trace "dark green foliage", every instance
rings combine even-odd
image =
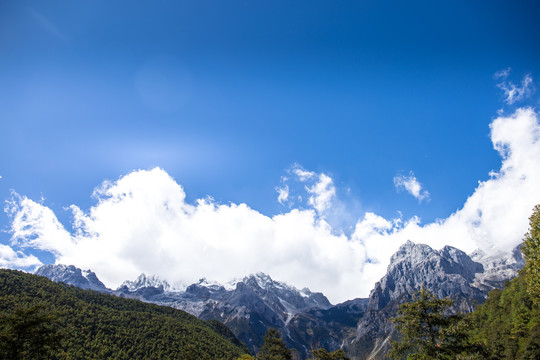
[[[466,358],[470,356],[474,358],[480,358],[481,348],[470,344],[468,333],[468,324],[461,315],[446,315],[452,304],[452,299],[440,299],[423,288],[413,296],[413,301],[402,304],[398,311],[399,316],[392,319],[401,336],[399,340],[392,343],[389,356],[396,359],[447,359]]]
[[[262,360],[292,360],[292,353],[286,346],[276,329],[269,329],[266,334],[264,340],[264,344],[260,349],[257,355],[257,359]]]
[[[313,356],[313,360],[350,360],[347,356],[346,358],[345,352],[341,349],[335,351],[330,353],[327,350],[323,349],[319,349],[312,352]]]
[[[530,218],[529,219],[529,231],[525,236],[524,241],[521,247],[526,263],[526,279],[528,284],[527,291],[533,301],[540,305],[540,205],[536,205]]]
[[[226,325],[221,322],[217,320],[212,319],[205,321],[215,332],[231,342],[238,347],[242,348],[246,354],[249,353],[249,349],[247,345],[238,339],[230,329]]]
[[[57,318],[54,324],[61,328],[65,335],[54,358],[71,359],[180,359],[184,360],[197,359],[234,359],[247,352],[244,347],[239,347],[230,341],[231,336],[225,329],[214,323],[206,323],[187,313],[168,307],[164,307],[81,289],[53,282],[45,278],[17,271],[0,270],[0,312],[6,316],[16,316],[15,311],[21,306],[29,308],[39,303],[43,313],[57,313]]]
[[[539,306],[534,304],[527,290],[527,277],[524,270],[518,277],[507,283],[503,290],[495,290],[490,293],[486,302],[475,310],[470,316],[472,327],[471,332],[474,339],[486,345],[490,359],[540,359],[540,313]]]
[[[488,299],[469,316],[472,325],[471,334],[475,340],[484,344],[487,350],[489,359],[540,359],[540,205],[536,205],[529,220],[529,230],[521,247],[525,260],[525,267],[521,271],[518,277],[507,283],[503,290],[495,290],[489,293]]]
[[[18,307],[11,313],[0,313],[0,359],[4,360],[21,359],[48,359],[58,352],[62,335],[57,323],[54,315],[45,311],[43,305],[38,304],[27,308],[23,307]]]

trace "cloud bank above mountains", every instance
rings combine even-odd
[[[540,129],[537,112],[530,108],[522,108],[509,115],[500,115],[490,124],[492,141],[502,160],[500,169],[489,174],[490,180],[481,181],[460,210],[437,222],[422,224],[416,216],[410,219],[387,219],[369,212],[357,221],[353,232],[349,236],[332,227],[325,214],[339,203],[332,178],[328,174],[311,172],[296,164],[287,173],[277,190],[279,203],[289,205],[287,212],[271,217],[252,209],[246,204],[219,204],[210,198],[197,200],[194,204],[187,203],[185,193],[181,185],[161,168],[134,171],[115,181],[105,181],[93,193],[96,203],[87,213],[72,204],[73,219],[72,230],[61,224],[51,209],[15,192],[5,208],[11,219],[11,246],[0,244],[0,266],[26,268],[40,264],[40,260],[26,251],[32,249],[52,252],[57,262],[94,270],[107,286],[114,288],[127,279],[133,279],[141,273],[158,275],[172,283],[189,284],[203,277],[222,282],[251,273],[262,271],[281,281],[323,292],[334,302],[366,296],[386,270],[390,256],[408,239],[438,248],[449,244],[468,252],[479,248],[489,253],[508,252],[522,241],[533,206],[540,202]],[[424,196],[419,184],[412,174],[399,180],[397,184],[415,196]],[[304,185],[306,207],[294,206],[299,195],[291,195],[287,183],[293,180]]]

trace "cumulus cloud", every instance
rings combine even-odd
[[[520,87],[509,80],[508,79],[511,69],[507,67],[507,69],[500,71],[495,74],[495,78],[501,81],[496,85],[504,92],[504,100],[507,104],[511,105],[515,103],[523,100],[529,97],[533,90],[532,83],[532,79],[529,74],[525,75],[521,81]]]
[[[0,268],[13,268],[34,269],[38,266],[42,265],[41,261],[33,255],[26,255],[19,251],[18,252],[14,250],[8,245],[0,244]]]
[[[418,182],[417,178],[415,177],[413,172],[411,171],[408,176],[402,175],[396,175],[393,180],[395,188],[399,191],[405,190],[421,202],[426,199],[429,200],[429,192],[423,188],[422,184]]]
[[[537,114],[531,108],[523,108],[508,116],[500,116],[490,124],[492,144],[502,157],[502,164],[500,169],[491,173],[491,179],[479,182],[478,186],[465,203],[462,208],[445,219],[423,225],[418,218],[414,217],[404,222],[399,219],[395,219],[385,224],[380,218],[372,225],[374,217],[368,216],[358,223],[352,239],[362,242],[366,249],[366,257],[370,259],[380,259],[382,263],[367,263],[364,269],[366,281],[376,281],[384,271],[388,259],[402,243],[409,239],[416,242],[425,243],[435,248],[440,248],[445,245],[451,245],[468,252],[479,248],[490,254],[508,253],[521,242],[523,235],[527,230],[529,217],[534,206],[540,202],[540,127]],[[369,274],[375,275],[369,280]],[[391,228],[386,225],[393,223]]]
[[[325,211],[331,207],[336,197],[336,191],[335,186],[331,177],[324,173],[318,173],[306,170],[296,163],[288,172],[296,175],[296,180],[305,184],[304,189],[308,195],[307,203],[311,208],[315,209],[320,216],[323,216]],[[282,178],[282,182],[290,180],[286,177]],[[300,195],[299,197],[300,201],[302,198]],[[288,185],[287,190],[289,191]]]
[[[141,272],[158,275],[172,282],[191,283],[203,276],[223,282],[260,270],[299,286],[310,286],[314,289],[324,289],[335,299],[346,298],[347,287],[354,283],[353,279],[347,280],[339,275],[348,271],[361,272],[363,249],[344,236],[334,235],[327,223],[318,219],[313,209],[295,210],[269,218],[244,204],[218,204],[210,200],[198,200],[194,205],[186,203],[184,189],[162,169],[156,168],[148,171],[135,171],[113,182],[106,182],[94,193],[98,203],[86,213],[72,205],[74,220],[72,233],[61,227],[51,211],[27,198],[16,195],[11,203],[13,242],[29,247],[33,246],[56,253],[56,262],[93,269],[108,286],[117,287],[123,280],[135,278]],[[333,289],[325,288],[328,283],[334,283]]]
[[[304,187],[309,197],[306,207],[294,208],[285,213],[270,217],[252,209],[247,204],[220,204],[208,198],[187,204],[183,187],[161,168],[134,171],[115,181],[104,182],[95,192],[96,204],[87,212],[72,205],[73,217],[72,231],[66,230],[50,209],[25,197],[14,194],[6,209],[11,218],[12,245],[49,251],[55,254],[56,262],[92,269],[109,287],[117,287],[123,280],[136,278],[141,272],[158,275],[172,283],[190,284],[202,276],[222,282],[254,272],[262,271],[298,287],[306,286],[316,291],[323,291],[334,302],[368,295],[374,284],[385,272],[390,256],[408,239],[438,248],[449,244],[468,252],[480,248],[489,253],[508,252],[519,243],[528,226],[528,218],[534,205],[540,202],[540,127],[537,114],[531,109],[523,108],[508,116],[500,116],[491,123],[491,139],[502,160],[500,169],[493,171],[489,180],[481,181],[461,209],[441,220],[423,225],[418,217],[386,219],[372,212],[365,213],[357,222],[353,233],[349,236],[335,230],[320,213],[330,210],[334,206],[335,186],[330,176],[309,171],[297,166],[290,171]]]
[[[25,248],[31,248],[49,251],[55,255],[59,255],[68,251],[74,245],[70,235],[59,221],[51,209],[36,202],[26,197],[22,197],[13,191],[11,197],[6,203],[5,210],[11,218],[12,245],[16,245]]]
[[[319,214],[323,213],[324,211],[332,206],[332,202],[335,197],[336,193],[335,187],[332,178],[322,172],[318,177],[316,183],[306,189],[310,195],[308,202],[311,206],[316,209]]]
[[[324,173],[318,173],[304,169],[301,165],[295,164],[290,168],[285,171],[291,176],[283,176],[281,179],[281,186],[275,188],[278,193],[278,200],[282,205],[295,206],[300,208],[304,207],[314,209],[320,218],[327,218],[328,215],[327,210],[337,205],[336,200],[336,189],[332,178]],[[297,188],[296,184],[301,184],[301,188]]]

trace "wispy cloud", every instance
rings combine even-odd
[[[517,102],[519,102],[529,97],[532,93],[534,91],[532,78],[529,74],[525,75],[521,81],[520,86],[516,85],[512,81],[508,80],[511,70],[512,69],[508,68],[495,73],[495,78],[501,81],[496,85],[504,92],[504,100],[507,104],[511,105]]]
[[[335,186],[331,177],[324,173],[318,173],[304,169],[300,164],[294,164],[287,172],[290,176],[284,176],[281,180],[282,185],[276,188],[278,195],[278,201],[282,204],[286,203],[290,206],[296,205],[307,197],[307,205],[316,211],[319,216],[324,217],[325,211],[331,207],[336,197],[336,191]],[[290,194],[294,191],[288,185],[292,182],[298,182],[303,185],[303,189],[304,194],[298,194],[293,199]]]
[[[308,202],[320,215],[326,210],[331,207],[336,195],[336,190],[332,179],[327,174],[322,173],[318,175],[317,180],[311,187],[306,187],[307,192],[310,194]]]
[[[402,175],[396,175],[393,179],[394,184],[395,188],[399,191],[404,190],[413,196],[420,202],[424,200],[429,200],[430,193],[427,190],[423,189],[423,185],[419,182],[412,171],[411,171],[408,176]]]
[[[285,184],[281,187],[276,187],[276,191],[278,192],[278,202],[283,205],[284,204],[286,203],[289,198],[289,186]]]
[[[298,178],[301,182],[305,182],[311,179],[316,176],[316,173],[311,171],[304,170],[300,165],[296,164],[292,167],[292,172],[298,176]]]
[[[32,8],[27,9],[31,15],[42,28],[54,37],[60,40],[65,43],[68,43],[69,41],[68,37],[49,19],[43,15],[43,14]]]

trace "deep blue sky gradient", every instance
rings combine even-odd
[[[531,74],[537,86],[540,73],[540,7],[537,1],[199,1],[0,1],[0,198],[9,199],[10,189],[44,203],[66,220],[64,208],[74,203],[85,209],[92,205],[91,191],[105,179],[116,179],[132,170],[161,166],[185,187],[189,201],[209,195],[221,202],[245,203],[269,216],[287,210],[277,202],[275,188],[292,163],[333,176],[342,198],[357,205],[350,210],[360,215],[369,210],[386,217],[419,215],[425,222],[445,217],[460,207],[479,181],[487,179],[490,170],[499,168],[500,159],[489,141],[489,124],[504,105],[493,74],[511,66],[511,80],[518,83],[525,74]],[[421,203],[405,193],[396,193],[392,180],[396,174],[413,172],[431,194],[431,201]],[[1,214],[0,226],[7,227],[7,215]],[[0,240],[6,242],[9,236],[1,233]],[[537,106],[536,95],[530,105]]]

